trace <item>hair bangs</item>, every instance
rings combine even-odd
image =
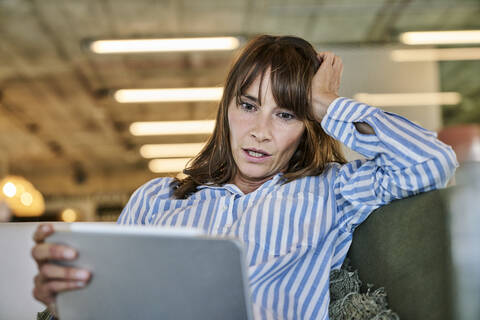
[[[284,37],[279,41],[275,55],[273,56],[271,72],[272,94],[279,107],[293,111],[299,120],[313,119],[311,100],[311,86],[313,77],[320,64],[315,51],[311,45],[301,39],[290,37]]]
[[[271,68],[271,62],[272,58],[270,52],[259,52],[259,54],[251,57],[245,61],[245,70],[247,70],[244,74],[239,76],[236,87],[235,98],[238,105],[240,102],[240,98],[258,77],[260,77],[260,83],[257,95],[257,97],[259,104],[262,104],[261,95],[263,80],[267,70]]]

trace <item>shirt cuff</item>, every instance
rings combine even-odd
[[[362,122],[366,118],[371,116],[375,113],[379,112],[379,109],[357,101],[347,98],[343,97],[339,97],[332,102],[328,108],[325,116],[322,120],[322,124],[330,119],[346,122]]]

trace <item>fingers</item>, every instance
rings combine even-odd
[[[33,297],[37,300],[45,304],[46,305],[53,303],[55,299],[55,295],[51,294],[43,287],[39,284],[39,280],[37,280],[38,275],[35,279],[35,285],[32,292]]]
[[[341,58],[337,56],[335,56],[333,64],[333,68],[334,72],[336,75],[336,81],[337,91],[339,87],[343,70],[343,63]]]
[[[334,56],[333,63],[333,67],[336,69],[342,69],[343,67],[343,63],[342,59],[338,56]]]
[[[75,250],[67,246],[44,242],[45,239],[55,231],[52,224],[41,224],[36,230],[33,237],[36,244],[32,249],[31,253],[39,267],[39,273],[34,279],[35,285],[33,291],[33,297],[47,305],[51,312],[55,313],[55,305],[56,295],[60,292],[78,289],[86,286],[91,276],[90,272],[86,270],[62,266],[47,262],[53,260],[66,261],[75,259],[78,255]]]
[[[340,81],[343,70],[343,62],[341,58],[332,52],[319,52],[317,55],[318,59],[322,61],[318,70],[314,78],[315,79],[320,79],[324,82],[332,81],[335,85],[334,91],[337,92],[340,85]]]
[[[53,225],[51,224],[40,224],[37,228],[33,236],[33,240],[37,243],[39,243],[43,242],[45,238],[52,234],[54,231]]]
[[[323,65],[324,69],[326,66],[330,66],[333,64],[333,60],[335,56],[332,52],[327,52],[319,52],[317,56],[321,59],[321,68]]]
[[[317,55],[322,64],[327,66],[329,65],[333,66],[337,68],[342,68],[343,66],[343,62],[341,58],[332,52],[324,51],[326,52],[319,52]]]
[[[34,246],[31,253],[33,257],[37,263],[41,263],[48,260],[74,260],[77,256],[77,252],[71,248],[66,246],[48,243],[41,243]]]
[[[58,279],[70,281],[86,281],[90,278],[90,274],[87,270],[74,268],[70,267],[66,267],[54,264],[47,263],[40,266],[40,274],[43,278],[50,279]]]
[[[90,279],[91,275],[87,270],[65,267],[53,264],[46,263],[41,265],[39,274],[35,275],[34,282],[33,297],[47,305],[52,312],[55,312],[55,300],[58,293],[60,292],[73,290],[85,287]]]
[[[326,64],[331,65],[333,64],[334,58],[337,56],[332,52],[326,51],[324,52],[319,52],[317,56],[318,56],[322,59],[325,64],[326,61]]]
[[[340,82],[343,65],[341,58],[330,52],[319,52],[317,56],[319,60],[323,61],[313,77],[312,82],[312,105],[314,116],[320,122],[332,101],[337,98],[340,85]]]
[[[35,286],[32,293],[35,298],[40,301],[47,305],[49,305],[55,302],[56,295],[60,292],[69,291],[78,289],[83,288],[87,283],[83,281],[52,281],[46,282],[41,276],[37,275],[35,279]]]

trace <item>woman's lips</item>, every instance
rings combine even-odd
[[[245,154],[246,158],[249,162],[254,162],[258,163],[263,162],[267,159],[271,157],[271,154],[266,153],[265,151],[256,149],[252,149],[248,148],[249,149],[242,149],[244,154]]]

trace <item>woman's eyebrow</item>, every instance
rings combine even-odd
[[[244,97],[252,101],[257,103],[258,101],[259,100],[255,97],[249,95],[243,94],[242,97]]]

